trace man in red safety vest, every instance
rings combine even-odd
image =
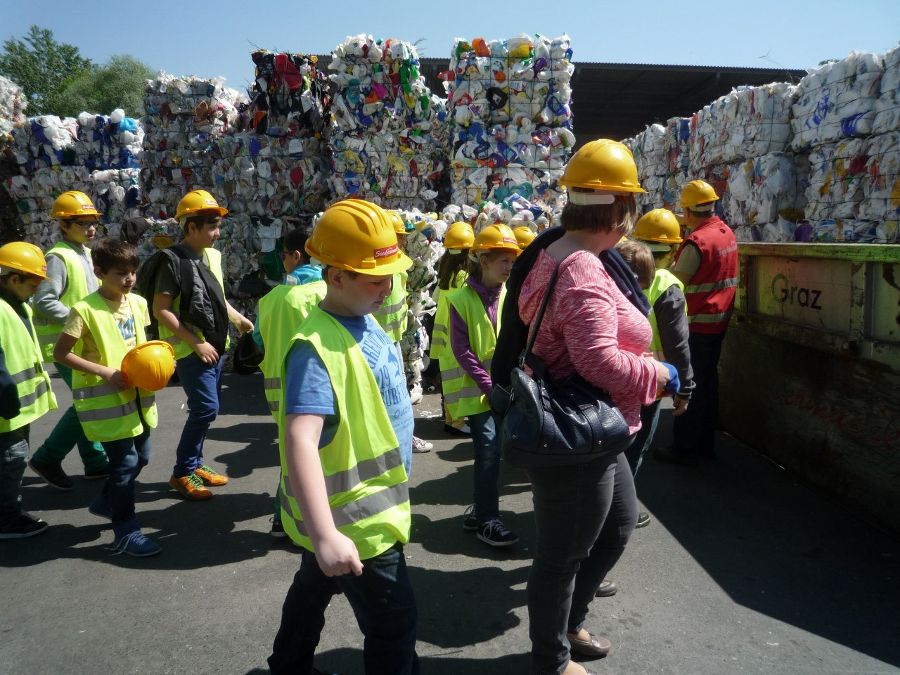
[[[719,198],[712,186],[700,179],[686,184],[681,193],[680,203],[684,211],[684,224],[688,233],[678,251],[671,271],[685,284],[684,292],[688,308],[690,354],[696,386],[687,412],[674,420],[672,447],[655,451],[656,459],[684,464],[696,464],[700,457],[715,457],[714,439],[718,418],[718,376],[717,369],[721,348],[733,309],[738,279],[738,251],[735,237],[729,226],[714,213],[714,204]]]

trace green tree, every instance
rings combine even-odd
[[[109,114],[114,108],[123,108],[127,116],[137,116],[142,110],[142,104],[146,79],[154,77],[154,72],[146,65],[129,55],[114,55],[105,64],[86,70],[70,81],[60,94],[66,114],[74,115],[81,111]]]
[[[3,43],[3,51],[0,55],[0,73],[11,79],[22,88],[28,101],[27,111],[30,115],[51,114],[71,114],[70,110],[63,110],[64,104],[59,96],[69,83],[84,72],[92,69],[92,61],[81,56],[77,47],[64,43],[59,43],[54,39],[52,31],[32,25],[24,39],[10,38]]]

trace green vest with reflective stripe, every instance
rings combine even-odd
[[[31,423],[50,410],[57,408],[57,403],[51,387],[50,378],[43,366],[40,347],[36,335],[30,334],[22,319],[6,301],[0,298],[0,344],[4,353],[7,371],[16,385],[20,406],[20,413],[12,419],[0,418],[0,433],[13,431]],[[32,318],[31,309],[26,303],[25,310],[30,323]]]
[[[58,300],[65,306],[69,308],[89,294],[82,261],[82,257],[72,244],[60,240],[47,252],[47,256],[54,255],[60,258],[65,264],[67,278],[66,287]],[[44,359],[48,361],[53,361],[53,351],[63,327],[63,323],[54,323],[42,317],[36,317],[34,323]],[[91,251],[85,247],[87,257],[91,259]]]
[[[407,314],[406,292],[407,272],[403,271],[393,275],[391,294],[385,300],[381,307],[373,316],[393,342],[399,342],[407,328],[408,321]]]
[[[194,353],[192,347],[176,335],[160,322],[159,327],[160,339],[170,343],[174,347],[176,360]],[[216,249],[209,247],[204,250],[202,258],[222,289],[224,294],[224,285],[221,258],[221,253]],[[176,296],[172,303],[172,311],[177,317],[180,307],[180,296]],[[198,330],[194,332],[198,337],[203,338],[203,332]],[[228,348],[231,338],[226,338],[226,351]]]
[[[103,442],[137,437],[143,430],[138,411],[138,395],[140,399],[141,412],[148,427],[153,428],[157,427],[157,413],[154,392],[136,388],[117,390],[100,377],[73,369],[72,377],[73,401],[81,426],[89,440]],[[99,351],[102,365],[118,369],[128,349],[113,314],[98,291],[89,295],[72,308],[81,316]],[[147,302],[137,294],[127,294],[126,299],[132,312],[137,345],[146,342],[145,326],[148,316]]]
[[[355,543],[362,561],[383,553],[397,542],[409,542],[411,517],[406,470],[403,465],[400,449],[377,383],[365,357],[353,336],[336,320],[315,305],[285,350],[285,356],[296,340],[306,340],[313,346],[325,366],[331,380],[339,423],[333,439],[318,451],[332,515],[336,528]],[[296,544],[314,552],[297,502],[292,493],[286,456],[284,405],[279,412],[279,448],[281,463],[281,516],[284,530]],[[285,360],[281,375],[285,379]]]
[[[439,289],[435,291],[437,306],[433,327],[429,356],[433,359],[439,359],[444,350],[450,348],[449,325],[449,301],[447,297],[451,291],[461,287],[469,275],[463,270],[459,270],[450,280],[449,289],[445,290]]]
[[[297,286],[280,285],[270,291],[259,300],[258,320],[259,331],[263,341],[264,357],[260,365],[264,378],[265,395],[271,411],[277,422],[279,419],[278,412],[281,406],[281,369],[287,354],[287,349],[300,326],[307,317],[311,308],[317,305],[325,295],[326,285],[324,280]]]
[[[656,315],[653,309],[657,300],[673,285],[677,286],[684,292],[684,284],[672,273],[666,269],[657,269],[652,283],[647,292],[647,297],[651,307],[651,311],[648,317],[650,323],[653,331],[653,336],[650,348],[657,360],[666,360],[660,339]],[[685,314],[686,316],[687,307],[685,302]]]
[[[501,289],[497,313],[498,319],[496,327],[492,324],[482,301],[477,292],[468,285],[464,286],[447,294],[449,302],[467,325],[470,347],[485,369],[489,372],[496,345],[501,313],[506,293],[505,286]],[[450,348],[445,350],[440,359],[444,402],[452,418],[456,419],[490,410],[489,402],[476,383],[459,364]]]

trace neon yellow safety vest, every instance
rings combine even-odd
[[[21,318],[5,300],[0,299],[0,341],[5,357],[7,370],[16,385],[20,406],[20,413],[12,419],[0,418],[0,434],[18,429],[31,423],[49,411],[57,408],[57,403],[51,387],[50,378],[43,366],[40,346],[36,334],[30,334]],[[29,324],[32,320],[32,310],[26,303],[25,309]]]
[[[506,293],[505,286],[501,289],[497,313],[498,319],[496,327],[492,324],[482,301],[477,292],[468,285],[466,285],[447,294],[450,303],[468,327],[468,334],[471,349],[486,370],[490,371],[492,358],[495,350],[499,328],[499,321]],[[476,383],[459,364],[451,349],[446,349],[440,359],[444,402],[452,418],[456,419],[490,410],[489,402]]]
[[[174,347],[176,360],[194,353],[191,345],[185,342],[160,322],[159,327],[160,339],[170,343]],[[210,247],[205,249],[202,258],[222,289],[224,296],[224,285],[221,258],[221,253],[216,249]],[[172,307],[172,312],[177,315],[180,308],[180,295],[173,300]],[[200,338],[204,337],[201,330],[194,333]],[[230,342],[230,337],[226,337],[226,351]]]
[[[450,346],[449,325],[449,301],[446,296],[453,290],[462,287],[468,276],[464,270],[459,270],[450,280],[449,289],[445,290],[436,289],[435,298],[437,305],[433,327],[429,356],[433,359],[439,359],[443,351]]]
[[[315,306],[291,340],[285,355],[297,340],[309,341],[326,367],[332,385],[339,422],[333,440],[318,450],[332,516],[337,529],[355,543],[361,560],[372,559],[398,542],[409,542],[411,519],[407,477],[397,439],[374,376],[356,340],[340,323],[326,312]],[[290,485],[284,431],[286,418],[283,405],[279,413],[279,448],[281,464],[281,514],[283,527],[294,543],[314,552],[301,512]],[[282,366],[282,382],[286,373]]]
[[[381,307],[373,316],[394,343],[401,341],[408,324],[406,294],[407,271],[393,274],[392,289],[390,294],[385,300]]]
[[[656,301],[672,286],[678,286],[683,292],[684,288],[684,284],[672,273],[666,269],[657,269],[653,281],[646,294],[651,307],[651,311],[648,317],[650,323],[653,331],[653,336],[650,349],[656,359],[664,362],[665,358],[659,334],[658,326],[655,313],[653,309]],[[685,316],[687,316],[687,305],[685,302]]]
[[[149,428],[157,428],[157,413],[154,393],[139,388],[115,389],[99,376],[73,370],[72,390],[74,406],[85,434],[89,440],[103,442],[137,437],[143,430],[138,411],[138,395],[144,420]],[[89,295],[74,306],[97,345],[103,365],[118,369],[128,349],[114,317],[106,301],[98,291]],[[137,294],[127,294],[126,298],[133,316],[137,346],[147,341],[144,326],[149,315],[146,300]]]
[[[278,413],[281,407],[281,394],[282,390],[281,369],[287,354],[286,350],[312,308],[324,298],[327,286],[323,280],[297,286],[280,285],[270,291],[260,299],[257,322],[263,342],[264,356],[260,366],[264,376],[265,395],[271,411],[277,422],[279,418]]]
[[[64,241],[59,241],[46,253],[47,257],[53,255],[58,257],[65,263],[67,279],[66,286],[59,300],[62,304],[69,308],[89,294],[88,286],[82,261],[82,257],[74,245]],[[64,323],[56,323],[39,316],[33,321],[45,361],[52,361],[54,348],[62,331]],[[85,247],[86,254],[91,260],[91,251]]]

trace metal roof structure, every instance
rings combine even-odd
[[[775,82],[796,82],[807,73],[803,70],[709,66],[575,62],[575,71],[572,79],[574,131],[579,144],[601,137],[621,139],[634,135],[650,124],[661,123],[674,116],[689,116],[717,98],[730,92],[732,88],[743,85],[755,86]],[[449,59],[421,58],[420,69],[434,93],[445,95],[438,73],[449,69]]]

